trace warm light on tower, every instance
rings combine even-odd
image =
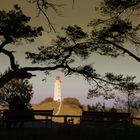
[[[60,76],[58,74],[55,78],[54,89],[54,101],[58,101],[61,102],[61,83]]]

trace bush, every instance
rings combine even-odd
[[[18,97],[20,101],[21,104],[21,102],[25,105],[30,107],[30,101],[33,96],[33,87],[27,79],[26,80],[24,79],[12,79],[12,80],[5,84],[0,90],[0,105],[5,106],[9,106],[10,103],[13,98]]]
[[[54,101],[52,97],[49,97],[45,99],[38,104],[42,104],[48,102],[53,102]]]
[[[81,107],[81,104],[77,98],[67,97],[69,98],[65,98],[63,101],[63,104],[70,105],[75,105],[79,107]]]
[[[113,107],[109,109],[109,112],[117,112],[117,109]]]

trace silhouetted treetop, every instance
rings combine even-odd
[[[100,19],[93,19],[89,24],[91,29],[90,33],[85,32],[82,28],[76,25],[71,25],[62,28],[65,34],[58,35],[56,39],[52,41],[51,45],[38,46],[38,52],[26,52],[26,59],[30,59],[32,64],[40,64],[38,65],[32,65],[28,67],[21,67],[16,61],[14,56],[13,51],[9,51],[5,46],[10,43],[14,43],[23,39],[31,42],[35,40],[35,38],[41,35],[43,30],[42,27],[33,27],[29,25],[30,17],[24,15],[22,11],[18,5],[15,5],[14,10],[10,10],[9,12],[4,11],[0,11],[0,35],[1,37],[0,52],[8,57],[10,61],[10,66],[9,71],[3,74],[0,80],[0,88],[4,86],[7,82],[14,78],[30,78],[33,76],[32,71],[43,71],[46,73],[58,69],[62,71],[65,75],[78,74],[82,75],[88,80],[94,81],[95,87],[103,87],[100,85],[100,81],[119,85],[118,84],[118,81],[113,81],[109,78],[106,77],[110,75],[102,76],[98,74],[92,64],[82,63],[77,63],[77,58],[82,61],[87,60],[92,54],[97,53],[103,55],[114,57],[123,56],[126,54],[133,58],[140,63],[140,58],[136,51],[139,49],[140,44],[140,40],[139,35],[140,26],[138,22],[134,23],[130,17],[131,16],[125,16],[121,13],[125,13],[125,11],[130,10],[137,11],[139,8],[139,0],[117,0],[112,1],[110,0],[104,0],[100,6],[100,12],[104,15],[108,15]],[[60,5],[56,5],[47,0],[28,0],[32,3],[35,3],[38,9],[39,13],[42,12],[47,19],[50,29],[55,30],[48,17],[46,14],[48,8],[51,8],[58,12],[57,8]],[[114,76],[110,77],[114,80]],[[114,13],[114,17],[113,15],[109,13]],[[132,48],[135,51],[131,51]]]
[[[52,65],[61,65],[62,67],[62,71],[67,75],[69,75],[75,73],[83,75],[86,79],[91,78],[97,78],[98,76],[95,69],[94,70],[90,64],[86,65],[82,65],[84,66],[78,64],[74,66],[71,65],[76,61],[76,57],[80,57],[79,58],[84,60],[88,58],[91,53],[92,46],[91,48],[91,46],[92,44],[86,40],[87,38],[87,33],[84,32],[81,27],[75,25],[73,26],[68,26],[67,28],[63,28],[65,32],[65,36],[57,36],[57,40],[53,40],[53,42],[51,46],[43,46],[38,48],[39,52],[35,53],[30,52],[26,52],[27,57],[26,58],[32,60],[30,61],[34,64],[39,63],[37,64]]]
[[[128,20],[123,20],[117,17],[118,18],[114,18],[107,21],[99,20],[101,19],[94,20],[90,22],[89,26],[93,27],[93,29],[91,33],[91,40],[94,42],[92,43],[97,45],[97,47],[96,48],[98,53],[102,55],[106,55],[114,57],[116,57],[120,55],[124,55],[125,53],[129,55],[138,61],[140,61],[139,59],[140,59],[136,54],[130,51],[128,47],[124,47],[127,45],[124,43],[129,43],[134,46],[132,47],[136,49],[139,47],[140,43],[140,39],[138,35],[139,33],[140,26],[138,25],[134,25]]]
[[[101,2],[100,9],[102,13],[111,15],[112,16],[117,15],[117,16],[124,12],[128,12],[127,11],[131,12],[135,10],[139,10],[140,6],[140,0],[103,0],[105,1]]]
[[[15,5],[14,8],[16,9],[12,10],[8,11],[10,12],[0,11],[0,36],[2,36],[5,40],[5,41],[9,42],[9,43],[18,41],[22,39],[26,39],[28,41],[34,41],[35,37],[40,36],[42,33],[43,28],[41,27],[32,27],[27,23],[30,21],[30,17],[28,17],[25,15],[24,15],[22,11],[18,5]]]
[[[0,11],[0,52],[9,58],[10,62],[9,71],[8,71],[2,75],[2,76],[0,79],[0,87],[3,87],[5,83],[6,83],[12,79],[15,78],[31,78],[33,75],[25,70],[24,71],[21,67],[20,69],[19,66],[16,61],[14,56],[13,51],[9,51],[7,47],[6,49],[5,46],[7,46],[7,44],[18,42],[22,40],[23,39],[30,42],[34,41],[35,38],[43,34],[42,33],[43,28],[41,27],[32,27],[27,23],[30,21],[30,17],[28,17],[25,15],[24,15],[22,11],[18,5],[14,5],[14,10],[10,10],[9,12],[3,11],[5,10]],[[15,43],[14,45],[16,46]]]
[[[69,26],[66,28],[63,27],[62,29],[63,29],[68,37],[74,41],[79,41],[77,40],[83,39],[87,37],[87,33],[84,32],[82,28],[76,25],[72,25],[74,26]]]
[[[0,79],[0,88],[2,87],[13,78],[30,78],[34,75],[30,72],[35,71],[43,71],[46,73],[53,70],[60,69],[67,75],[73,74],[74,73],[83,75],[86,79],[91,78],[91,79],[98,76],[97,75],[95,71],[90,65],[82,66],[75,66],[69,65],[75,62],[76,60],[74,56],[79,56],[84,59],[88,58],[88,57],[90,53],[90,48],[89,43],[86,42],[87,34],[82,29],[82,28],[76,25],[72,26],[68,26],[67,28],[62,29],[66,32],[66,36],[62,37],[58,36],[56,40],[54,41],[53,42],[52,46],[43,46],[38,48],[39,52],[35,53],[31,52],[26,53],[27,57],[25,58],[31,59],[31,60],[33,64],[37,63],[41,66],[35,67],[37,66],[27,67],[21,67],[17,62],[14,55],[13,51],[9,51],[5,46],[10,43],[14,43],[23,39],[30,41],[34,41],[34,40],[37,36],[41,35],[42,29],[42,27],[31,27],[28,23],[30,19],[30,18],[23,14],[21,9],[16,5],[15,6],[14,10],[12,10],[8,12],[4,11],[1,11],[1,15],[0,16],[2,20],[0,25],[1,35],[2,36],[1,41],[0,48],[0,52],[7,56],[9,58],[10,62],[9,70],[2,74],[2,76]],[[42,67],[41,65],[42,63],[43,65]]]
[[[5,105],[9,105],[9,101],[10,102],[12,98],[17,97],[19,97],[19,100],[23,103],[28,106],[29,104],[30,106],[30,101],[33,95],[33,88],[32,84],[30,84],[28,80],[18,79],[12,79],[12,80],[4,85],[3,88],[0,89],[0,104]]]

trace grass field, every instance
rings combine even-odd
[[[62,109],[61,107],[60,115],[80,115],[81,114],[81,110],[78,106],[74,105],[68,105],[62,104]],[[45,110],[49,109],[53,109],[54,111],[54,115],[56,113],[59,106],[59,102],[43,102],[45,103],[34,105],[31,107],[34,109],[38,109],[42,110],[40,109],[44,110],[47,109]]]
[[[77,107],[79,106],[73,105],[68,105],[62,104],[60,112],[59,116],[60,115],[80,115],[81,113],[81,108]],[[32,108],[35,109],[43,110],[47,109],[45,110],[49,109],[53,109],[54,110],[54,114],[56,113],[59,106],[59,103],[57,102],[44,102],[44,103],[36,105],[33,105]],[[59,122],[60,123],[64,122],[64,118],[53,118],[54,123],[55,122]],[[79,123],[80,120],[76,118],[74,118],[74,122],[75,124]]]

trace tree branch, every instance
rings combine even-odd
[[[50,32],[52,29],[55,33],[56,31],[49,18],[46,13],[45,13],[43,9],[43,4],[42,7],[40,7],[39,0],[37,0],[37,6],[39,10],[39,14],[40,12],[41,11],[44,16],[45,16],[48,22],[49,28],[50,26]]]
[[[135,54],[131,52],[127,49],[123,47],[119,46],[121,45],[115,44],[115,43],[105,39],[104,41],[105,41],[110,44],[111,44],[115,47],[122,50],[122,52],[123,50],[125,54],[126,53],[137,61],[140,62],[140,57],[136,56]]]
[[[13,54],[11,54],[13,53],[4,49],[1,49],[1,52],[9,57],[11,68],[14,70],[18,69],[18,65],[15,64],[15,59]]]
[[[12,42],[10,40],[6,40],[4,41],[0,44],[0,51],[1,53],[1,49],[6,45]]]
[[[11,80],[15,78],[22,78],[22,79],[26,78],[30,78],[35,75],[32,75],[32,74],[22,70],[23,69],[20,70],[19,68],[18,70],[12,71],[10,71],[3,75],[0,79],[0,88],[1,88],[7,83]]]
[[[61,65],[57,65],[50,67],[27,67],[21,68],[21,70],[26,71],[42,71],[51,70],[55,70],[59,68],[64,68],[64,66],[60,64]]]
[[[28,78],[28,79],[31,78],[32,76],[36,76],[28,72],[31,71],[42,71],[51,70],[55,70],[59,68],[63,68],[65,66],[61,65],[55,65],[57,66],[47,67],[26,67],[19,69],[14,70],[12,71],[8,71],[6,74],[2,75],[1,79],[0,77],[0,88],[2,88],[6,83],[15,78],[23,78],[21,79]]]

